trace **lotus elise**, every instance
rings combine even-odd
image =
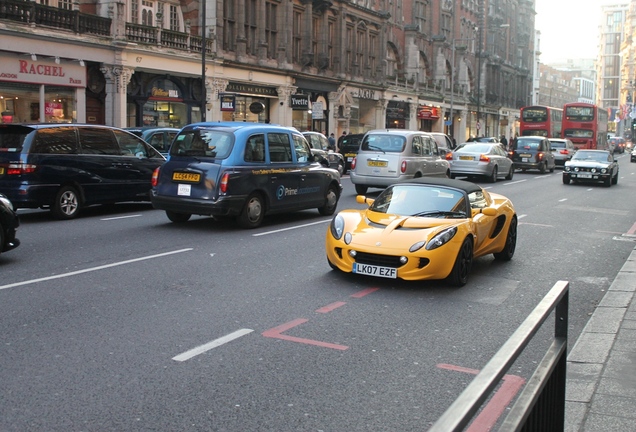
[[[367,204],[369,208],[342,210],[332,220],[326,234],[326,251],[328,263],[334,270],[372,276],[408,280],[434,280],[447,279],[452,285],[461,286],[466,285],[474,258],[492,254],[496,260],[508,261],[514,256],[517,238],[517,218],[513,204],[504,196],[486,191],[474,183],[451,179],[419,178],[390,186],[374,199],[360,195],[355,198],[358,203]]]

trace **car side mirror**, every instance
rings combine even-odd
[[[371,198],[367,198],[366,196],[362,195],[357,195],[356,198],[356,202],[360,204],[372,205],[375,200]]]

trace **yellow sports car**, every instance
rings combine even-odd
[[[409,280],[423,280],[446,279],[455,286],[466,285],[474,258],[492,253],[496,259],[507,261],[514,256],[517,237],[517,217],[512,202],[502,195],[490,193],[474,183],[452,179],[419,178],[387,187],[375,200],[359,195],[356,202],[369,204],[368,209],[340,211],[333,219],[326,233],[326,252],[329,265],[334,269],[371,276]]]

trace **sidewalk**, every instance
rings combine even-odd
[[[567,367],[565,432],[602,432],[611,431],[632,432],[636,431],[636,305],[634,298],[636,287],[636,249],[634,249],[598,306],[576,342],[568,357]]]

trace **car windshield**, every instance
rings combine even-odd
[[[554,148],[565,148],[566,146],[564,142],[555,141],[551,141],[551,147]]]
[[[361,146],[361,150],[380,151],[387,153],[392,152],[400,153],[403,151],[406,141],[405,137],[387,134],[385,135],[379,134],[366,135]]]
[[[183,156],[208,157],[218,159],[223,159],[228,157],[231,151],[234,140],[233,134],[219,130],[196,128],[198,129],[188,130],[181,133],[176,137],[174,142],[170,149],[170,156]]]
[[[434,185],[406,185],[395,185],[388,188],[379,195],[370,208],[372,211],[403,216],[448,217],[465,218],[467,214],[467,207],[464,193],[458,190]]]
[[[593,152],[591,151],[579,150],[571,160],[588,160],[600,162],[607,162],[609,158],[609,154],[605,152]]]
[[[492,145],[488,144],[466,144],[466,145],[457,150],[457,152],[474,153],[488,153],[492,150]]]

